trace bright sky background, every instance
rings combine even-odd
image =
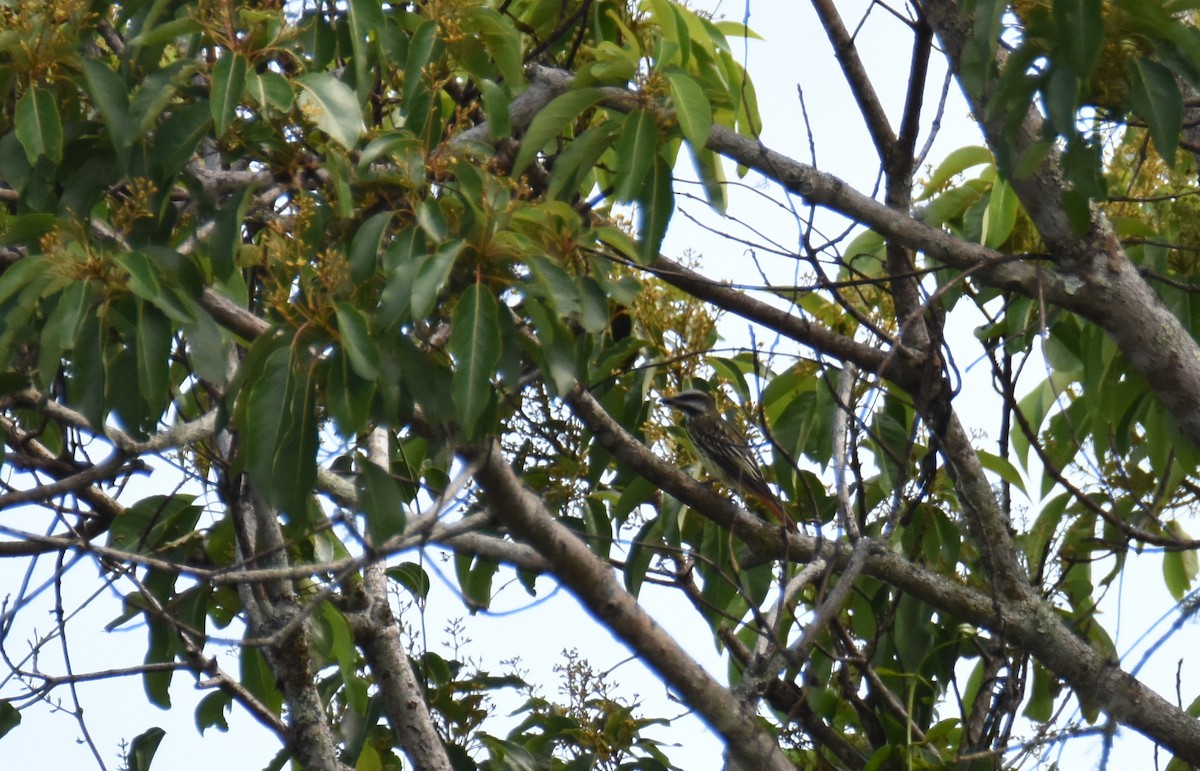
[[[494,674],[504,669],[502,662],[517,658],[529,681],[543,684],[542,697],[560,699],[553,669],[564,649],[576,649],[598,670],[609,670],[623,697],[641,696],[644,716],[681,716],[670,729],[649,734],[682,747],[666,750],[675,763],[691,771],[721,768],[721,743],[667,695],[665,687],[582,611],[570,596],[542,577],[536,601],[515,585],[500,595],[490,613],[471,616],[455,598],[452,567],[437,549],[427,549],[423,560],[428,570],[449,576],[445,581],[436,579],[424,619],[412,608],[402,618],[440,655],[449,656],[447,625],[460,618],[470,641],[463,654]],[[807,3],[749,2],[748,24],[767,40],[749,43],[745,59],[757,86],[767,145],[803,162],[811,162],[797,88],[801,86],[814,133],[817,166],[864,190],[872,190],[878,166],[873,148],[820,27]],[[235,705],[227,734],[212,729],[201,739],[193,723],[194,703],[209,692],[194,689],[190,675],[178,674],[172,694],[175,708],[167,713],[146,705],[140,677],[79,686],[90,730],[110,770],[119,767],[119,743],[156,724],[167,730],[154,767],[176,771],[262,768],[278,750],[274,738]],[[0,742],[5,768],[95,768],[89,749],[78,742],[79,727],[70,716],[39,708],[26,711],[23,724]],[[1106,618],[1121,617],[1117,648],[1123,652],[1175,605],[1161,584],[1161,558],[1150,555],[1140,558],[1102,607]],[[859,49],[893,117],[898,114],[907,82],[910,37],[878,6],[858,35]],[[663,250],[674,257],[690,250],[703,256],[702,269],[711,276],[744,282],[754,273],[742,248],[676,218]],[[726,671],[706,627],[690,609],[675,613],[676,596],[647,586],[642,595],[645,606],[721,681]],[[73,639],[74,666],[77,672],[138,664],[145,654],[145,629],[131,624],[128,631],[97,632],[94,640]],[[986,364],[957,361],[967,380],[956,406],[971,428],[995,437],[999,406]],[[798,246],[798,227],[788,212],[766,205],[750,191],[732,190],[730,211],[791,249]],[[934,165],[954,148],[980,141],[956,86],[952,86],[940,138],[928,160]],[[43,607],[24,610],[7,642],[9,655],[21,655],[23,641],[53,628],[52,592],[45,593]],[[1157,655],[1151,683],[1165,695],[1174,694],[1175,663],[1183,658],[1182,635],[1176,635]],[[99,584],[93,564],[85,559],[63,581],[69,608],[77,607]],[[1111,768],[1145,767],[1153,759],[1148,741],[1124,731]],[[73,630],[100,630],[121,611],[118,599],[90,603],[72,624]],[[1049,757],[1071,768],[1094,767],[1099,751],[1075,741],[1064,757]],[[19,562],[0,560],[0,597],[20,584]],[[492,733],[502,736],[515,720],[504,718],[522,699],[500,700]],[[867,4],[859,0],[837,3],[848,27],[854,28]],[[726,317],[721,330],[736,345],[749,339],[739,320]],[[743,3],[707,3],[725,17],[742,21],[747,12]],[[980,319],[958,317],[948,327],[968,337]],[[943,81],[935,56],[928,100],[936,101]],[[49,646],[44,660],[47,672],[61,672],[56,646]],[[688,202],[686,211],[712,221],[702,203]],[[231,647],[222,664],[236,673],[236,655]],[[834,219],[820,219],[828,235],[842,227]],[[1184,672],[1194,685],[1184,689],[1185,704],[1195,690],[1195,674]],[[417,561],[420,556],[408,552],[394,561]],[[690,175],[690,163],[684,158],[678,172]],[[157,479],[155,493],[171,489]],[[798,353],[783,343],[781,354]],[[42,577],[54,566],[46,560]]]

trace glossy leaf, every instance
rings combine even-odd
[[[211,114],[209,103],[198,101],[184,106],[169,117],[156,132],[154,145],[156,158],[162,166],[164,174],[169,177],[179,173],[192,158],[197,147],[210,128]]]
[[[590,192],[592,185],[587,182],[594,179],[596,163],[617,137],[623,137],[623,123],[613,120],[609,120],[600,125],[591,127],[569,144],[556,158],[547,188],[547,197],[553,199],[569,199],[573,194]]]
[[[688,74],[680,70],[670,69],[667,73],[671,98],[681,131],[694,150],[699,151],[705,147],[712,127],[713,119],[711,106],[700,85]]]
[[[370,96],[376,67],[374,43],[378,41],[380,32],[384,26],[384,18],[380,3],[373,0],[350,0],[349,5],[349,24],[350,40],[353,53],[353,61],[356,89],[360,103],[365,104]]]
[[[527,129],[512,167],[512,175],[519,176],[545,146],[562,132],[567,125],[596,104],[603,98],[603,93],[596,89],[582,89],[567,92],[558,96],[537,114]]]
[[[1164,66],[1146,59],[1138,58],[1130,63],[1131,87],[1130,96],[1136,113],[1145,121],[1156,150],[1169,165],[1173,166],[1182,128],[1183,112],[1183,97],[1172,73]]]
[[[21,724],[21,712],[13,706],[9,699],[0,700],[0,739]]]
[[[397,483],[386,470],[373,463],[363,463],[357,483],[360,503],[366,522],[371,545],[379,548],[394,536],[403,533],[407,521]]]
[[[130,744],[129,750],[126,756],[126,767],[131,771],[150,771],[151,763],[166,732],[162,728],[153,727],[134,738]]]
[[[503,88],[494,82],[486,79],[481,82],[482,97],[484,111],[488,121],[489,134],[493,139],[497,139],[509,136],[511,132],[509,105],[509,99]]]
[[[233,272],[243,240],[242,226],[254,192],[254,186],[247,186],[228,200],[216,216],[212,235],[209,242],[210,255],[214,274],[221,279],[225,279]]]
[[[459,553],[455,558],[456,575],[463,592],[462,600],[472,612],[489,608],[491,604],[493,581],[499,566],[494,562],[465,553]]]
[[[246,78],[246,94],[262,111],[273,110],[281,113],[290,110],[295,98],[295,92],[287,79],[276,73],[269,71],[261,73],[249,71]]]
[[[311,73],[300,77],[297,81],[302,88],[298,102],[304,116],[345,149],[352,149],[366,129],[356,96],[346,84],[326,73]]]
[[[265,502],[295,517],[303,516],[316,474],[317,428],[315,410],[315,388],[310,365],[294,353],[291,346],[263,338],[259,343],[269,351],[262,360],[262,369],[248,386],[248,392],[239,401],[239,423],[245,447],[247,466]]]
[[[274,678],[260,649],[254,646],[240,646],[240,683],[261,703],[276,715],[280,714],[284,699],[276,687]]]
[[[411,311],[414,316],[422,317],[428,314],[437,301],[438,293],[446,282],[457,258],[462,249],[462,242],[452,241],[442,245],[435,253],[426,257],[421,263],[411,287]]]
[[[993,185],[982,221],[981,243],[991,248],[999,248],[1009,237],[1015,224],[1019,204],[1014,190],[1002,180],[998,179]]]
[[[121,415],[131,432],[143,436],[149,436],[158,424],[170,402],[171,394],[169,387],[168,371],[172,341],[172,328],[169,319],[152,304],[143,301],[137,303],[136,321],[138,328],[138,334],[135,340],[136,387],[132,392],[138,396],[139,408],[136,415],[126,414]],[[120,377],[115,377],[110,373],[109,382],[111,386],[123,388],[128,392],[129,384]]]
[[[660,156],[656,156],[655,163],[651,172],[648,176],[638,197],[640,252],[640,258],[646,264],[652,264],[657,260],[667,227],[674,211],[674,198],[672,170],[667,162]]]
[[[27,90],[17,102],[14,115],[16,135],[25,151],[26,156],[32,165],[40,158],[45,157],[53,163],[58,163],[62,160],[63,146],[63,132],[61,118],[57,107],[55,95],[51,91],[38,87],[32,87]]]
[[[241,53],[228,53],[219,58],[213,67],[210,104],[213,121],[218,136],[224,135],[236,116],[236,110],[244,92],[248,66],[248,60]]]
[[[1190,550],[1168,550],[1163,553],[1163,573],[1166,586],[1171,595],[1177,602],[1183,600],[1191,590],[1200,571],[1200,564],[1195,551]],[[1166,523],[1166,530],[1173,537],[1183,542],[1187,542],[1191,540],[1177,519]]]
[[[616,200],[625,202],[633,200],[641,192],[648,174],[654,169],[658,136],[653,114],[648,110],[639,109],[629,113],[625,120],[618,140],[615,145],[616,152],[622,163],[613,194]]]
[[[433,73],[432,66],[440,58],[444,45],[438,34],[438,26],[436,20],[425,20],[414,33],[409,43],[407,59],[404,68],[404,85],[402,95],[402,102],[406,119],[405,126],[422,135],[429,121],[432,104],[432,83],[429,78]]]
[[[431,581],[427,573],[420,565],[410,562],[387,568],[387,575],[406,589],[419,601],[425,601],[431,588]]]
[[[992,163],[992,154],[986,147],[978,146],[966,146],[951,151],[930,176],[917,200],[926,200],[942,190],[946,183],[956,176],[977,165]]]
[[[1085,78],[1089,76],[1096,65],[1105,37],[1103,16],[1105,4],[1100,0],[1055,0],[1051,5],[1053,18],[1056,26],[1064,60],[1069,63],[1076,74]]]
[[[492,400],[493,394],[492,380],[501,356],[499,324],[499,305],[489,289],[479,282],[467,288],[460,298],[454,312],[451,330],[450,351],[456,362],[453,385],[455,405],[458,409],[463,433],[468,437],[474,436],[478,422]]]
[[[229,731],[227,717],[232,707],[232,697],[223,691],[215,690],[204,697],[196,707],[195,720],[197,729],[202,736],[209,727],[214,727],[223,732]]]
[[[356,373],[365,380],[372,381],[378,379],[380,355],[375,341],[371,338],[366,317],[354,306],[344,302],[337,305],[336,314],[341,343]]]
[[[129,112],[129,98],[127,89],[117,74],[102,62],[88,57],[81,62],[89,90],[99,109],[109,132],[114,147],[122,158],[128,158],[128,151],[134,139],[133,128]]]

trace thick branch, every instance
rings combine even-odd
[[[394,733],[413,767],[419,771],[449,771],[452,767],[423,696],[423,689],[414,672],[402,641],[399,626],[388,601],[387,583],[383,563],[373,563],[365,568],[362,585],[362,608],[345,614],[381,694]],[[384,469],[388,468],[387,432],[376,427],[369,438],[369,461]]]
[[[960,620],[1014,640],[1039,659],[1048,669],[1065,680],[1086,703],[1097,705],[1118,721],[1129,725],[1192,764],[1200,762],[1200,723],[1120,668],[1120,663],[1107,659],[1066,626],[1055,607],[1028,591],[1017,597],[979,591],[960,582],[911,563],[880,544],[872,544],[862,571]],[[670,494],[711,516],[723,507],[737,508],[718,495],[714,501],[701,494],[707,490],[686,474],[657,457],[613,420],[590,394],[578,391],[572,398],[572,406],[606,448],[618,459]],[[852,550],[844,545],[792,533],[785,542],[767,536],[753,523],[738,517],[732,521],[734,534],[764,551],[760,556],[806,563],[819,556],[828,561],[836,571],[845,571],[851,562]]]
[[[591,552],[581,540],[546,511],[541,501],[521,484],[496,444],[464,452],[470,461],[478,464],[478,481],[487,494],[490,509],[521,538],[531,544],[553,564],[555,576],[595,615],[599,622],[622,639],[724,738],[732,755],[747,768],[793,770],[775,742],[761,727],[755,715],[744,710],[738,701],[687,654],[672,637],[649,616],[615,578],[611,566]]]
[[[1069,218],[1061,198],[1066,186],[1059,153],[1051,151],[1029,172],[1009,180],[1021,203],[1055,256],[1061,277],[1075,279],[1071,298],[1047,295],[1047,299],[1087,318],[1111,336],[1131,366],[1140,373],[1178,422],[1185,435],[1200,448],[1200,405],[1195,396],[1200,393],[1200,349],[1183,324],[1165,307],[1133,266],[1103,213],[1093,205],[1086,233],[1080,235]],[[1005,111],[991,109],[992,86],[989,82],[977,95],[964,90],[975,115],[992,117],[980,123],[993,153],[1003,148],[1014,160],[1024,158],[1045,135],[1041,116],[1031,104],[1016,131],[1007,131]],[[950,0],[930,0],[924,7],[955,72],[959,71],[962,55],[971,34],[971,21],[963,15],[962,6]]]

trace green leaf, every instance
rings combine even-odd
[[[524,85],[523,54],[520,34],[509,17],[484,6],[467,6],[470,10],[469,20],[477,27],[482,41],[509,89],[516,91]]]
[[[984,164],[991,164],[993,160],[989,149],[982,146],[967,146],[956,149],[947,155],[926,183],[921,194],[917,200],[925,200],[942,190],[943,186],[955,176],[974,166]]]
[[[161,125],[155,135],[154,144],[154,156],[161,165],[165,176],[172,177],[181,171],[191,159],[196,148],[203,137],[207,135],[211,118],[210,107],[206,101],[200,100],[184,106],[178,110]]]
[[[1132,61],[1130,68],[1131,90],[1130,95],[1134,110],[1146,122],[1150,136],[1158,153],[1168,165],[1173,165],[1182,127],[1183,101],[1179,88],[1171,71],[1162,65],[1146,59],[1139,58]]]
[[[997,455],[982,450],[977,453],[981,464],[985,469],[992,472],[1021,492],[1026,494],[1025,483],[1016,467],[1006,459]]]
[[[133,739],[126,757],[126,765],[129,771],[149,771],[153,759],[161,741],[165,735],[165,731],[158,727],[152,727]]]
[[[397,337],[394,351],[403,379],[404,386],[424,412],[426,419],[431,425],[451,421],[456,417],[452,394],[452,372],[439,360],[434,360],[422,351],[405,335]]]
[[[202,736],[209,727],[214,727],[223,732],[227,732],[229,727],[226,717],[231,710],[232,704],[232,697],[223,691],[216,690],[204,697],[197,706],[195,716],[196,728]]]
[[[1163,553],[1163,572],[1165,583],[1171,595],[1178,603],[1189,593],[1196,578],[1200,563],[1194,550],[1179,551],[1171,550]],[[1175,538],[1185,542],[1192,540],[1177,520],[1169,520],[1165,527],[1168,533]]]
[[[172,340],[172,327],[166,316],[153,305],[145,301],[137,303],[137,317],[138,333],[136,337],[136,387],[144,410],[137,426],[146,435],[153,432],[171,399],[169,384],[169,369]],[[128,388],[128,383],[120,383],[121,387]],[[112,383],[117,384],[115,377]]]
[[[245,90],[248,61],[245,56],[239,53],[228,53],[218,58],[213,68],[211,80],[211,95],[210,108],[217,136],[222,136],[236,117],[236,111]]]
[[[56,215],[49,213],[32,213],[21,215],[9,216],[0,227],[0,244],[10,245],[24,243],[35,243],[40,237],[53,229],[57,222]],[[7,267],[0,278],[0,286],[9,274],[15,266]],[[41,260],[23,261],[17,264],[28,262],[42,263]]]
[[[228,375],[229,347],[226,340],[223,336],[220,328],[212,317],[206,314],[201,314],[195,324],[184,324],[182,330],[187,343],[187,352],[197,375],[208,383],[220,385],[225,383]]]
[[[477,283],[467,288],[459,300],[453,315],[449,349],[456,363],[453,384],[455,405],[459,411],[461,427],[466,437],[473,437],[477,423],[492,400],[493,392],[491,381],[501,357],[501,338],[499,326],[499,305],[489,288]]]
[[[264,500],[270,505],[295,517],[304,515],[308,497],[316,478],[316,454],[318,439],[315,409],[315,387],[310,366],[302,353],[304,348],[281,337],[270,338],[263,336],[256,341],[246,359],[261,345],[270,353],[258,354],[255,360],[261,360],[261,368],[239,400],[236,416],[246,455],[246,465]]]
[[[45,157],[56,164],[62,161],[63,143],[62,125],[55,96],[51,91],[33,86],[18,100],[14,115],[14,127],[17,138],[24,149],[30,164],[35,164],[40,157]]]
[[[114,255],[114,260],[129,272],[128,286],[138,297],[153,304],[173,320],[181,324],[193,324],[197,322],[197,313],[187,303],[186,296],[175,293],[166,286],[149,257],[141,252],[127,252]],[[147,247],[148,250],[157,250],[155,257],[164,262],[172,256],[178,258],[177,253],[157,247]]]
[[[270,109],[283,113],[289,111],[295,99],[295,93],[289,81],[280,74],[269,71],[258,73],[251,71],[247,73],[246,92],[252,101],[258,105],[261,112]]]
[[[1052,11],[1062,55],[1079,77],[1088,79],[1096,64],[1101,49],[1105,41],[1103,14],[1103,0],[1055,0],[1051,4]]]
[[[1029,719],[1043,724],[1051,720],[1056,700],[1061,691],[1062,685],[1057,676],[1051,674],[1040,662],[1034,661],[1032,665],[1033,673],[1032,686],[1028,702],[1022,714]],[[981,660],[979,667],[983,665]]]
[[[281,713],[283,698],[275,684],[275,679],[259,647],[244,644],[240,649],[240,683],[265,706],[277,716]]]
[[[383,546],[391,537],[403,533],[406,525],[406,518],[402,503],[403,499],[397,483],[387,471],[373,462],[362,463],[361,473],[357,481],[359,504],[365,518],[371,546],[378,548]]]
[[[101,61],[94,58],[86,58],[81,62],[90,95],[98,108],[110,135],[112,143],[124,163],[128,161],[130,148],[134,140],[134,134],[129,113],[129,93],[120,77]]]
[[[557,262],[541,255],[531,254],[526,257],[526,264],[535,280],[541,297],[563,318],[575,318],[581,309],[580,298],[580,287],[576,280]]]
[[[674,208],[672,169],[665,159],[658,155],[652,173],[646,180],[638,199],[639,209],[639,223],[640,257],[644,264],[653,264],[657,260]]]
[[[17,261],[0,272],[0,303],[7,302],[23,289],[39,279],[43,278],[51,269],[50,261],[34,256],[30,256]]]
[[[709,149],[703,148],[697,150],[691,147],[691,153],[698,176],[704,188],[707,200],[711,208],[717,213],[724,216],[726,212],[728,203],[726,188],[726,180],[720,155]]]
[[[1009,5],[1003,0],[976,0],[970,3],[969,18],[973,19],[973,29],[963,49],[959,68],[964,90],[973,95],[978,95],[994,73],[994,55],[1001,33],[1003,15]]]
[[[434,254],[427,256],[421,265],[412,284],[411,314],[415,318],[423,318],[431,312],[437,301],[439,291],[448,279],[455,261],[462,249],[462,241],[455,240],[443,244]]]
[[[982,222],[981,243],[990,248],[999,248],[1009,237],[1015,224],[1018,205],[1018,199],[1011,186],[998,178],[993,184],[987,207]]]
[[[312,73],[300,77],[298,81],[303,89],[299,98],[299,104],[304,116],[345,149],[352,149],[366,130],[357,98],[349,86],[326,73]]]
[[[455,555],[456,572],[462,592],[462,598],[472,612],[490,607],[493,579],[498,569],[498,563],[463,552]]]
[[[144,498],[126,509],[113,523],[109,531],[107,545],[111,548],[134,553],[152,554],[161,546],[184,536],[194,528],[202,513],[201,507],[195,505],[195,498],[189,494],[168,495],[155,495]]]
[[[378,37],[384,26],[384,17],[379,0],[349,0],[349,13],[350,41],[353,53],[354,78],[360,104],[365,105],[369,98],[373,87],[376,61],[374,41],[378,41]]]
[[[427,573],[420,565],[410,562],[406,562],[397,566],[391,567],[386,570],[387,575],[409,591],[418,601],[425,601],[431,588],[431,581]]]
[[[344,348],[335,348],[330,357],[325,386],[326,407],[338,433],[345,439],[352,439],[367,427],[377,390],[378,382],[364,379],[356,372]]]
[[[185,16],[152,26],[148,25],[141,30],[142,31],[127,42],[130,47],[143,47],[158,46],[172,41],[181,37],[186,37],[199,32],[203,29],[200,23],[190,15]]]
[[[76,346],[71,362],[68,392],[72,405],[84,415],[91,426],[103,426],[107,412],[107,406],[105,402],[106,376],[103,361],[103,349],[101,343],[101,325],[98,313],[89,313],[84,316],[76,332]]]
[[[596,89],[582,89],[564,93],[557,97],[538,113],[529,126],[522,140],[521,145],[512,167],[511,173],[514,177],[520,175],[547,143],[559,135],[564,128],[593,106],[603,99],[603,93]]]
[[[415,211],[417,222],[432,242],[436,243],[446,240],[450,235],[447,223],[440,204],[437,200],[427,200],[422,202],[417,206]]]
[[[493,140],[508,137],[511,133],[510,114],[509,110],[510,100],[504,89],[493,81],[484,79],[480,83],[484,113],[487,118],[489,133]]]
[[[142,79],[130,103],[130,115],[131,123],[139,136],[153,129],[160,115],[170,106],[177,103],[177,96],[180,86],[191,80],[199,68],[195,63],[184,60],[177,60]]]
[[[432,84],[429,78],[430,69],[441,56],[445,46],[438,36],[438,22],[431,19],[423,23],[413,34],[410,41],[404,71],[404,84],[402,96],[402,103],[406,121],[406,127],[422,135],[429,121],[429,114],[432,101]]]
[[[10,700],[0,700],[0,738],[6,735],[21,723],[21,714],[19,710],[13,706]]]
[[[662,534],[662,520],[656,517],[651,519],[644,525],[634,538],[626,560],[623,578],[627,591],[636,598],[648,572],[651,563],[664,545]]]
[[[556,158],[551,172],[546,195],[548,199],[570,199],[574,194],[590,192],[597,162],[615,138],[622,135],[623,121],[608,120],[603,123],[589,128],[568,145]]]
[[[237,194],[231,196],[222,209],[217,213],[209,246],[210,256],[214,276],[220,280],[227,280],[234,271],[237,257],[243,242],[242,228],[246,213],[254,192],[254,185],[248,185]]]
[[[632,201],[643,188],[647,176],[655,165],[657,138],[657,130],[653,114],[647,110],[638,109],[631,112],[626,116],[619,138],[615,146],[616,155],[621,161],[621,167],[617,175],[613,195],[617,201],[625,202]]]
[[[379,251],[383,244],[384,233],[388,232],[388,224],[391,220],[391,211],[381,211],[362,224],[354,235],[354,240],[350,241],[350,250],[347,258],[350,264],[350,279],[356,283],[361,283],[371,278],[379,263]]]
[[[670,94],[680,128],[684,136],[695,151],[704,149],[712,127],[713,119],[711,106],[701,87],[694,78],[681,70],[673,68],[667,71]]]
[[[369,331],[366,317],[354,306],[342,302],[337,304],[336,315],[342,345],[356,373],[365,380],[372,381],[379,378],[379,350]]]
[[[148,610],[146,615],[149,643],[144,660],[145,664],[170,664],[174,658],[171,649],[171,638],[173,633],[165,620],[152,616]],[[172,669],[162,670],[147,669],[142,676],[144,690],[149,702],[163,709],[171,708],[170,687],[173,674]]]
[[[1076,133],[1075,121],[1080,104],[1079,99],[1080,79],[1070,68],[1060,65],[1055,67],[1052,63],[1048,80],[1043,92],[1045,108],[1051,124],[1060,135],[1071,136]]]
[[[713,22],[714,27],[726,36],[730,36],[743,37],[748,39],[763,40],[761,36],[743,23],[738,21],[728,20],[719,20]]]

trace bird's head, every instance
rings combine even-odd
[[[669,406],[680,411],[687,417],[691,418],[716,412],[715,400],[707,393],[697,390],[687,390],[671,397],[666,397],[661,400]]]

